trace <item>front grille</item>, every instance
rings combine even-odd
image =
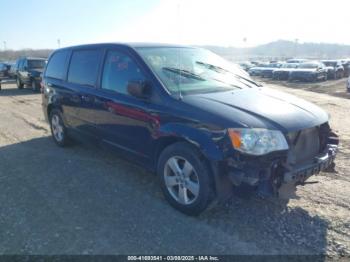
[[[290,149],[288,154],[288,158],[287,162],[291,165],[297,165],[311,163],[314,159],[314,157],[318,155],[322,150],[324,146],[320,134],[320,129],[322,127],[315,127],[307,129],[294,132],[288,134],[289,141],[289,145]]]

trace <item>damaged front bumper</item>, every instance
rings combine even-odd
[[[283,182],[286,183],[298,183],[296,182],[302,183],[306,181],[310,176],[317,174],[322,171],[326,170],[330,167],[334,165],[334,161],[337,153],[338,146],[329,144],[326,149],[323,153],[315,157],[312,162],[298,167],[294,167],[293,169],[287,171],[283,176]]]
[[[218,166],[218,170],[219,179],[217,179],[217,190],[219,194],[228,194],[220,191],[228,188],[227,184],[230,183],[232,188],[233,186],[248,185],[254,187],[259,196],[265,197],[278,196],[280,187],[287,184],[292,185],[303,184],[311,176],[334,167],[334,161],[337,153],[339,140],[337,136],[332,132],[328,136],[327,143],[320,154],[301,164],[295,165],[288,164],[288,152],[278,152],[265,156],[258,157],[250,156],[236,155],[227,159]],[[224,196],[219,198],[228,198]]]

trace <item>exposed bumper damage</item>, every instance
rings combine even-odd
[[[297,182],[302,183],[306,181],[310,176],[317,174],[321,171],[323,171],[333,166],[335,157],[337,152],[337,145],[333,145],[329,144],[326,149],[325,152],[313,158],[313,163],[308,164],[289,170],[285,173],[284,172],[284,177],[283,181],[284,183],[288,183],[292,182],[297,183]]]
[[[230,183],[234,186],[238,186],[245,184],[252,186],[256,189],[257,194],[262,197],[270,197],[279,195],[279,190],[282,186],[304,184],[309,177],[317,174],[322,171],[334,169],[334,160],[336,156],[339,142],[337,135],[331,131],[327,123],[317,127],[288,134],[288,142],[290,147],[287,152],[281,152],[259,157],[239,155],[239,154],[229,158],[220,165],[220,174],[226,174],[226,182],[221,175],[221,184]]]

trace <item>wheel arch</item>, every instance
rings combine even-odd
[[[46,112],[47,114],[48,120],[50,117],[50,115],[53,110],[57,110],[60,111],[63,121],[64,120],[62,107],[59,105],[53,103],[49,103],[47,106]]]
[[[194,127],[182,124],[168,124],[168,125],[161,127],[159,131],[160,136],[156,139],[154,147],[154,156],[156,160],[163,149],[166,147],[176,142],[186,142],[190,144],[199,150],[203,156],[204,156],[209,160],[219,161],[224,158],[224,154],[213,140],[210,131],[204,130],[204,131]]]
[[[163,150],[169,146],[178,142],[184,142],[192,146],[196,150],[197,150],[206,166],[210,171],[212,181],[214,184],[214,189],[215,193],[218,193],[218,185],[221,184],[219,176],[218,168],[217,164],[224,159],[224,154],[214,142],[211,137],[200,130],[195,128],[183,125],[178,124],[174,124],[168,126],[162,130],[163,136],[158,138],[155,143],[154,152],[154,167],[157,171],[158,160]]]

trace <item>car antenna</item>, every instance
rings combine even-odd
[[[179,100],[183,100],[183,98],[180,85],[179,84],[177,85],[178,91],[178,98]],[[177,66],[180,66],[179,59],[180,61],[180,52],[181,48],[178,48],[177,57],[176,55],[177,61]],[[182,75],[181,76],[181,71],[179,71],[180,73],[180,79]]]
[[[183,100],[183,97],[181,92],[181,88],[179,86],[178,88],[178,94],[179,94],[178,98],[179,100]]]

